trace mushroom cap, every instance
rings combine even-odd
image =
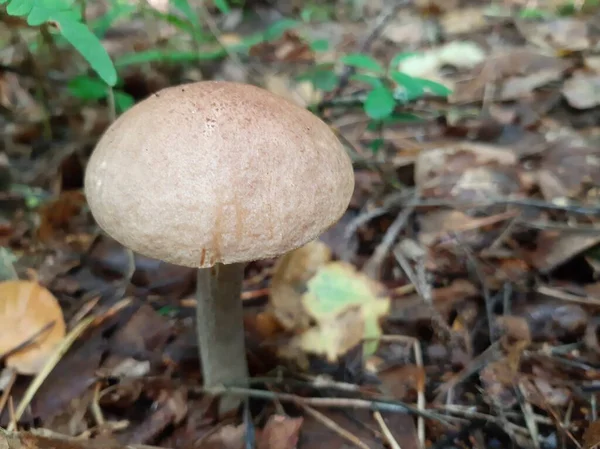
[[[250,85],[220,81],[204,81],[163,89],[137,104],[120,116],[104,133],[90,157],[85,174],[85,192],[91,212],[101,228],[121,244],[145,256],[188,267],[207,268],[219,263],[227,264],[276,257],[301,246],[317,237],[340,218],[348,206],[354,187],[354,175],[350,158],[328,125],[307,110],[266,90]]]

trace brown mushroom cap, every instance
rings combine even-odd
[[[163,89],[128,110],[113,123],[99,141],[88,163],[85,178],[85,193],[93,215],[101,228],[120,243],[143,255],[183,266],[203,268],[219,263],[245,262],[278,256],[303,245],[316,237],[339,219],[348,206],[354,187],[354,177],[351,162],[345,150],[329,127],[309,111],[263,89],[250,85],[218,81],[207,81]]]

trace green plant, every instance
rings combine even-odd
[[[84,24],[80,9],[74,6],[72,1],[65,0],[0,0],[0,5],[5,4],[7,15],[25,18],[28,25],[34,27],[43,27],[46,32],[57,33],[76,49],[90,65],[91,67],[108,86],[114,86],[118,79],[116,70],[110,57],[95,34]]]
[[[355,73],[350,76],[350,81],[357,82],[365,85],[366,93],[362,98],[361,104],[367,116],[377,123],[397,117],[396,110],[398,105],[403,105],[429,94],[440,96],[448,96],[451,90],[440,84],[426,79],[410,76],[395,69],[400,61],[415,55],[411,53],[400,53],[390,60],[387,69],[371,56],[363,53],[351,53],[343,56],[339,62],[343,65],[355,68]],[[310,81],[315,88],[328,92],[333,90],[339,85],[340,73],[336,71],[335,64],[320,64],[299,76],[300,80]]]

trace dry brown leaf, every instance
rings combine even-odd
[[[596,420],[591,422],[590,422],[583,435],[583,449],[590,449],[600,444],[600,420]]]
[[[529,323],[524,317],[508,315],[496,317],[496,323],[503,335],[505,335],[515,340],[527,341],[531,341],[531,333]]]
[[[457,82],[454,90],[448,101],[452,103],[465,103],[477,101],[481,101],[486,93],[489,95],[495,93],[500,100],[514,99],[516,95],[522,95],[553,80],[559,79],[562,75],[573,63],[526,48],[513,48],[508,50],[499,51],[493,54],[480,64],[473,68],[470,77],[465,77],[464,81]],[[509,82],[508,87],[502,86],[513,77],[517,78]]]
[[[521,189],[515,167],[516,163],[516,155],[508,149],[479,144],[463,142],[459,145],[452,145],[421,152],[415,163],[415,183],[420,189],[425,197],[445,198],[473,202],[488,202],[494,198],[501,197],[516,193]]]
[[[600,235],[585,233],[578,234],[553,231],[542,231],[537,239],[537,246],[536,250],[530,253],[531,263],[539,270],[544,273],[550,272],[555,268],[584,251],[600,243]]]
[[[37,233],[40,241],[45,242],[52,238],[52,237],[57,230],[66,230],[74,216],[78,214],[85,203],[85,198],[83,193],[78,190],[72,191],[63,191],[57,199],[41,207],[40,212],[40,225]]]
[[[230,424],[220,428],[215,432],[209,435],[197,448],[200,449],[243,449],[246,429],[244,423],[237,426]]]
[[[570,17],[565,17],[545,22],[533,21],[516,21],[515,24],[520,33],[531,43],[543,49],[548,49],[560,52],[584,51],[590,47],[590,40],[588,36],[588,30],[587,23],[581,19]]]
[[[581,72],[576,72],[567,80],[565,82],[562,89],[562,92],[569,104],[573,107],[579,109],[588,109],[600,105],[600,75]]]
[[[489,23],[486,17],[486,11],[487,7],[473,6],[473,7],[450,9],[440,20],[440,24],[446,35],[451,36],[466,33],[471,33],[482,30],[489,26]]]
[[[50,291],[33,281],[5,281],[0,284],[0,327],[6,331],[0,333],[0,355],[10,353],[6,359],[6,365],[13,368],[19,373],[33,375],[39,372],[65,335],[65,324],[62,311],[56,299]],[[20,350],[14,350],[25,344]]]
[[[272,415],[267,422],[257,439],[257,449],[296,449],[300,430],[304,420],[302,417],[296,418],[280,415]]]

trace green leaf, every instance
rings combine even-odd
[[[396,102],[391,91],[387,88],[383,86],[373,89],[368,95],[366,100],[363,106],[366,114],[373,119],[382,119],[391,115],[394,110]]]
[[[173,6],[184,15],[189,22],[193,24],[195,28],[200,28],[200,22],[197,14],[194,10],[189,4],[188,0],[172,0]]]
[[[415,114],[404,112],[395,112],[388,117],[387,117],[382,120],[383,124],[404,123],[416,123],[423,122],[424,119]]]
[[[341,58],[341,62],[346,65],[361,69],[367,70],[379,73],[384,73],[385,71],[381,65],[375,59],[368,55],[360,53],[352,53],[346,55]]]
[[[439,96],[446,97],[452,93],[452,90],[441,84],[430,80],[419,78],[413,78],[419,81],[424,88],[434,94]]]
[[[122,56],[115,61],[115,66],[119,68],[125,67],[130,65],[134,65],[155,62],[176,63],[189,62],[201,60],[212,60],[217,59],[226,55],[225,51],[221,49],[207,53],[202,53],[186,51],[177,51],[152,49],[146,51],[126,54]]]
[[[114,91],[115,106],[118,113],[122,113],[124,112],[135,104],[135,99],[130,95],[122,91],[117,91]]]
[[[353,75],[350,78],[351,80],[356,81],[362,82],[367,84],[374,88],[383,86],[383,81],[379,77],[367,74],[358,73]]]
[[[214,0],[214,4],[217,9],[223,14],[229,14],[231,10],[227,1],[228,0]]]
[[[89,24],[91,28],[98,37],[102,38],[115,22],[116,22],[120,19],[127,18],[133,14],[137,9],[136,5],[124,4],[117,2],[107,12],[107,13]]]
[[[300,335],[300,345],[305,351],[325,355],[332,362],[362,341],[364,355],[369,356],[376,351],[381,333],[380,319],[389,312],[390,298],[384,295],[384,288],[351,265],[344,262],[330,262],[320,267],[316,273],[307,283],[307,290],[302,297],[302,307],[316,323]]]
[[[327,51],[329,48],[329,41],[325,39],[319,39],[315,40],[310,43],[310,47],[313,51],[318,52]]]
[[[395,69],[398,67],[401,62],[409,58],[416,56],[418,56],[418,53],[410,52],[402,52],[397,54],[391,59],[389,64],[390,68]]]
[[[11,0],[6,9],[7,14],[13,16],[23,16],[29,14],[34,5],[34,0]]]
[[[68,85],[68,89],[72,96],[85,100],[99,100],[107,96],[107,87],[105,83],[100,80],[86,76],[78,76],[69,81]]]
[[[264,39],[268,41],[275,40],[281,38],[286,31],[294,28],[300,25],[300,21],[285,18],[277,21],[267,28],[264,33]]]
[[[373,153],[377,153],[383,146],[385,142],[383,138],[375,138],[368,144],[369,150],[370,148]]]
[[[299,81],[310,81],[314,86],[317,89],[327,92],[334,90],[338,84],[339,80],[338,76],[329,65],[322,65],[314,68],[307,72],[295,77]]]
[[[410,99],[418,98],[424,95],[424,91],[422,83],[417,79],[410,76],[404,73],[396,71],[390,72],[390,76],[399,86],[404,87],[407,93],[407,97]]]
[[[53,18],[58,24],[60,32],[65,39],[85,58],[92,68],[109,86],[114,86],[117,81],[117,73],[114,65],[110,57],[97,37],[89,30],[87,26],[79,22],[70,20],[70,16],[67,14],[56,14]]]
[[[0,5],[7,3],[9,0],[0,0]]]

